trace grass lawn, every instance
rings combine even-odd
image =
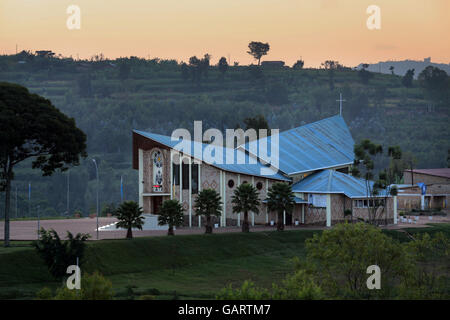
[[[293,268],[291,261],[294,256],[303,257],[305,253],[304,241],[315,233],[322,231],[302,230],[280,232],[273,231],[249,233],[251,234],[233,233],[206,235],[190,235],[170,237],[156,237],[138,238],[131,240],[106,240],[88,242],[85,261],[81,271],[90,273],[97,270],[112,281],[117,298],[127,298],[127,287],[131,285],[136,295],[157,293],[156,298],[171,299],[176,295],[182,299],[212,299],[219,290],[230,283],[237,286],[247,279],[251,279],[259,286],[270,287],[272,283],[284,278]],[[12,242],[12,248],[0,248],[0,299],[26,299],[34,298],[36,291],[45,286],[56,288],[61,284],[52,279],[47,269],[28,242]],[[443,231],[446,235],[450,235],[450,224],[442,225],[435,224],[432,228],[408,229],[409,233]],[[408,237],[404,232],[389,230],[387,234],[401,241],[407,241]]]

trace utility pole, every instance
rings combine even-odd
[[[28,202],[29,212],[29,217],[31,217],[31,183],[29,182]]]
[[[70,175],[68,170],[67,173],[67,215],[69,218],[70,214],[69,207],[70,187],[70,183],[69,185],[70,181]]]
[[[37,208],[37,212],[38,224],[38,231],[37,229],[38,239],[39,239],[40,222],[40,213],[39,211],[40,207],[38,204]]]
[[[92,159],[95,165],[96,170],[97,186],[97,212],[96,216],[97,224],[96,232],[97,240],[99,239],[99,203],[99,196],[98,198],[99,192],[99,182],[98,167],[97,163],[95,159]]]
[[[17,220],[18,214],[18,189],[16,185],[15,203],[16,208],[16,212],[15,216]]]
[[[121,203],[123,203],[124,194],[123,193],[123,177],[121,174],[120,187],[121,199]]]

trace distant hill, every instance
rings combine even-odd
[[[391,74],[390,66],[394,66],[394,74],[397,75],[404,76],[408,69],[415,69],[414,76],[416,80],[418,76],[427,66],[432,66],[437,67],[445,71],[450,75],[450,64],[436,63],[431,62],[431,58],[426,58],[422,61],[409,60],[397,61],[387,61],[379,62],[375,64],[369,64],[368,71],[382,73],[387,74]],[[355,68],[361,69],[362,63]]]
[[[338,98],[341,92],[344,98],[343,115],[356,142],[368,138],[384,146],[399,145],[403,151],[412,153],[417,159],[417,168],[434,168],[447,166],[447,151],[450,147],[449,102],[432,103],[416,80],[407,88],[402,83],[401,76],[371,72],[365,82],[361,72],[344,68],[331,71],[323,69],[295,69],[284,66],[271,68],[252,66],[229,66],[223,73],[215,66],[198,68],[181,64],[175,60],[147,59],[133,57],[109,60],[99,56],[90,61],[50,56],[37,56],[26,52],[16,55],[0,56],[0,80],[24,85],[32,92],[50,99],[55,106],[76,120],[77,126],[87,134],[89,158],[83,161],[79,167],[70,170],[70,213],[77,209],[85,215],[96,211],[96,173],[91,158],[96,157],[99,164],[100,205],[120,202],[120,181],[123,177],[124,199],[137,201],[138,187],[137,171],[131,167],[131,131],[135,129],[170,135],[175,128],[193,129],[193,120],[203,120],[203,129],[217,128],[223,131],[227,128],[245,127],[244,118],[264,115],[271,128],[278,128],[282,131],[334,115],[339,112]],[[31,169],[30,162],[16,169],[13,190],[18,189],[18,216],[35,215],[38,204],[42,216],[59,215],[66,211],[67,174],[56,174],[51,177],[43,177],[39,171]],[[31,203],[28,203],[28,186],[31,182]],[[4,197],[0,197],[1,209]]]

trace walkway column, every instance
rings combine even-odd
[[[326,216],[326,225],[327,227],[331,227],[331,194],[327,194],[327,199]]]
[[[283,214],[283,224],[286,225],[286,213],[284,209]]]
[[[268,207],[267,203],[266,205],[266,224],[270,223],[269,222]],[[267,199],[268,189],[268,179],[266,179],[266,197]]]
[[[179,189],[180,193],[179,200],[182,206],[183,204],[183,191],[182,187],[183,181],[183,176],[182,172],[183,168],[183,159],[182,154],[181,156],[179,152],[178,154],[178,157],[180,165],[179,176]]]
[[[252,215],[251,219],[252,217],[252,221],[251,223],[253,227],[255,224],[255,215],[253,211],[252,214]],[[252,176],[252,184],[253,188],[255,186],[254,183],[254,176]]]
[[[223,226],[226,226],[226,173],[227,172],[223,171],[223,177],[222,181],[223,185],[222,188],[223,186]]]
[[[302,224],[306,223],[305,222],[305,211],[304,213],[305,208],[305,204],[302,204],[302,215],[301,220],[302,218]]]
[[[424,210],[425,208],[425,195],[421,195],[421,210]]]
[[[170,198],[172,201],[173,197],[173,155],[172,148],[169,153],[170,153],[170,159],[169,163],[170,167]]]
[[[142,149],[138,149],[138,156],[139,176],[139,207],[142,207],[143,209],[143,194],[144,184],[143,179],[144,181],[143,172],[143,151]]]
[[[394,196],[393,199],[394,204],[393,202],[394,217],[394,224],[398,224],[397,206],[397,196]]]
[[[188,175],[189,181],[189,193],[188,191],[189,197],[188,201],[189,207],[189,227],[192,227],[192,160],[189,156],[189,161],[188,165],[189,171],[189,177]]]
[[[198,192],[202,191],[201,190],[201,185],[202,187],[201,180],[201,164],[199,161],[198,166]],[[201,217],[199,214],[198,219],[198,227],[201,228]]]
[[[241,225],[240,222],[240,213],[238,213],[237,216],[238,216],[237,219],[237,226],[239,227]],[[235,187],[239,187],[240,183],[240,174],[238,174],[237,177],[237,186]]]

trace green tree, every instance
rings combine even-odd
[[[250,129],[254,129],[255,130],[258,137],[259,139],[259,129],[263,129],[267,130],[267,136],[270,136],[270,128],[268,123],[264,116],[265,115],[258,115],[254,117],[249,117],[244,119],[245,129],[246,130]]]
[[[249,232],[248,212],[253,212],[259,215],[259,210],[258,206],[260,205],[259,194],[256,188],[250,184],[246,183],[243,183],[235,189],[232,197],[233,209],[233,213],[244,213],[244,218],[242,226],[242,232]]]
[[[66,116],[53,106],[49,100],[35,94],[31,94],[26,88],[15,84],[5,83],[0,83],[0,127],[2,131],[0,138],[0,190],[5,192],[5,219],[4,246],[10,246],[10,226],[10,204],[11,182],[14,177],[14,167],[23,161],[32,158],[32,169],[41,169],[44,176],[50,176],[57,170],[63,171],[67,170],[69,165],[79,165],[80,157],[86,157],[86,135],[76,127],[75,120]]]
[[[221,57],[220,61],[219,59],[218,67],[219,71],[221,74],[221,78],[223,79],[227,70],[228,70],[228,63],[225,57]]]
[[[402,79],[402,83],[406,88],[410,88],[413,87],[413,81],[415,69],[409,69],[403,77]]]
[[[118,207],[114,216],[116,216],[119,221],[116,224],[116,228],[122,228],[127,229],[127,233],[126,238],[131,239],[133,238],[132,233],[132,228],[136,228],[141,230],[145,219],[142,215],[143,211],[141,207],[136,202],[132,201],[125,201]]]
[[[50,297],[49,294],[49,289],[45,288],[38,292],[37,298],[40,299],[69,300],[112,300],[114,296],[114,292],[112,288],[112,283],[97,271],[92,274],[86,274],[81,277],[81,290],[72,290],[68,289],[65,285],[56,290],[56,295],[52,299],[50,289]]]
[[[77,257],[79,265],[83,264],[83,259],[85,248],[85,242],[91,235],[79,233],[74,237],[71,232],[67,232],[67,240],[62,241],[55,230],[52,229],[47,232],[43,227],[39,232],[39,240],[33,242],[33,245],[39,254],[43,259],[53,277],[60,279],[66,275],[66,270],[69,265],[77,264]]]
[[[82,74],[77,80],[78,92],[81,97],[83,97],[87,98],[92,96],[92,92],[91,77],[89,74]]]
[[[269,188],[267,197],[267,201],[268,209],[271,211],[277,212],[277,230],[280,231],[284,230],[284,224],[283,215],[284,213],[289,214],[291,213],[295,205],[294,196],[291,185],[285,183],[279,182],[273,184],[271,188]]]
[[[123,60],[119,65],[119,71],[118,76],[121,81],[127,80],[129,78],[131,70],[131,67],[129,63],[125,60]]]
[[[213,189],[204,189],[200,191],[195,201],[194,208],[196,212],[196,216],[205,216],[206,220],[205,233],[209,234],[212,233],[211,218],[213,216],[220,217],[222,212],[222,204],[220,195]]]
[[[437,103],[443,102],[450,97],[450,82],[449,77],[445,71],[433,66],[428,66],[419,74],[418,79],[420,84],[424,89],[429,99]]]
[[[360,78],[362,83],[366,85],[370,82],[368,81],[373,77],[373,73],[370,72],[366,70],[369,66],[368,64],[363,64],[361,69],[358,72],[358,74]]]
[[[340,67],[342,67],[339,63],[338,61],[331,60],[327,60],[321,64],[324,68],[324,69],[328,70],[329,80],[329,84],[330,90],[333,90],[334,88],[334,78],[335,70],[336,70]]]
[[[167,200],[163,202],[158,218],[158,224],[162,226],[163,225],[169,225],[168,231],[168,235],[174,235],[174,227],[182,226],[183,222],[183,214],[184,210],[182,206],[178,200]]]
[[[299,70],[303,69],[304,65],[304,60],[297,60],[296,63],[295,62],[292,68],[295,70]]]
[[[267,54],[270,49],[270,45],[267,43],[253,41],[249,43],[248,48],[249,46],[249,51],[246,52],[251,55],[256,60],[258,60],[258,65],[260,65],[260,60],[262,56],[267,55]]]
[[[414,262],[409,275],[401,285],[400,296],[403,299],[450,299],[450,292],[448,284],[450,280],[448,273],[448,267],[450,259],[450,239],[441,232],[439,232],[431,236],[429,233],[418,234],[414,236],[414,240],[407,243],[406,248]]]
[[[306,240],[306,247],[307,253],[304,268],[311,273],[329,298],[353,298],[366,299],[376,297],[388,297],[396,282],[406,277],[411,266],[411,261],[400,243],[386,235],[380,229],[370,225],[362,223],[350,224],[345,223],[337,225],[332,229],[317,233],[311,238]],[[372,265],[377,265],[381,270],[381,290],[368,290],[366,283],[368,277],[367,268]]]
[[[387,169],[380,170],[376,181],[374,181],[375,177],[375,159],[383,154],[383,146],[374,143],[367,139],[364,139],[359,144],[355,144],[354,149],[355,158],[352,168],[352,175],[356,177],[362,177],[365,182],[365,189],[368,206],[368,222],[375,225],[379,223],[381,218],[384,213],[388,214],[385,210],[386,203],[389,196],[389,185],[395,182],[395,181],[388,180],[394,175],[389,175]],[[399,146],[388,147],[388,156],[396,160],[400,160],[403,155]]]
[[[268,103],[274,104],[281,105],[289,103],[289,98],[287,85],[283,82],[279,81],[273,81],[275,82],[270,82],[267,86],[265,92],[266,99]]]
[[[390,70],[392,75],[394,75],[394,68],[395,70],[394,66],[390,66],[389,70]]]
[[[183,62],[181,65],[181,73],[182,79],[186,81],[187,80],[188,80],[190,76],[189,73],[189,68],[187,64]]]

